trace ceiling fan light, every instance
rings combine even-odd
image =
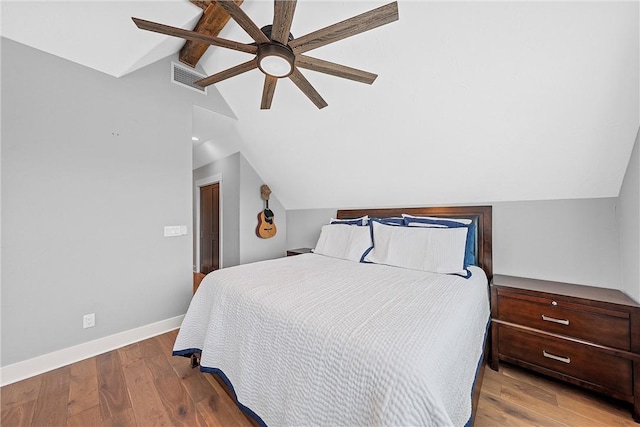
[[[266,74],[270,75],[274,77],[284,77],[290,74],[292,70],[291,64],[284,58],[274,55],[269,55],[261,58],[260,63],[260,69]]]
[[[294,62],[295,56],[287,47],[274,43],[270,43],[259,46],[257,58],[258,58],[258,68],[265,74],[275,77],[280,78],[289,76],[294,71]]]

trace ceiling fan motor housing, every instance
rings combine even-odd
[[[262,27],[261,30],[270,40],[273,40],[271,36],[272,34],[272,30],[273,26],[270,24]],[[292,41],[294,38],[293,34],[291,33],[289,33],[288,37],[288,41]]]

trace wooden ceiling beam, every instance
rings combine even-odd
[[[189,0],[191,3],[199,7],[204,10],[206,10],[208,6],[212,3],[212,0]]]
[[[212,36],[218,36],[220,32],[231,18],[229,14],[214,0],[189,0],[190,2],[203,9],[203,13],[199,21],[192,31]],[[191,41],[186,41],[179,54],[179,61],[194,68],[205,52],[210,45]],[[237,5],[241,5],[244,0],[233,0]]]

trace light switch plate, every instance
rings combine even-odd
[[[165,226],[164,229],[164,237],[171,237],[185,235],[187,234],[187,226],[183,225],[179,225],[177,226]]]

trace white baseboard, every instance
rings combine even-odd
[[[0,368],[0,386],[6,385],[65,366],[69,364],[95,356],[148,338],[179,328],[185,315],[182,315],[98,339],[39,356]]]

